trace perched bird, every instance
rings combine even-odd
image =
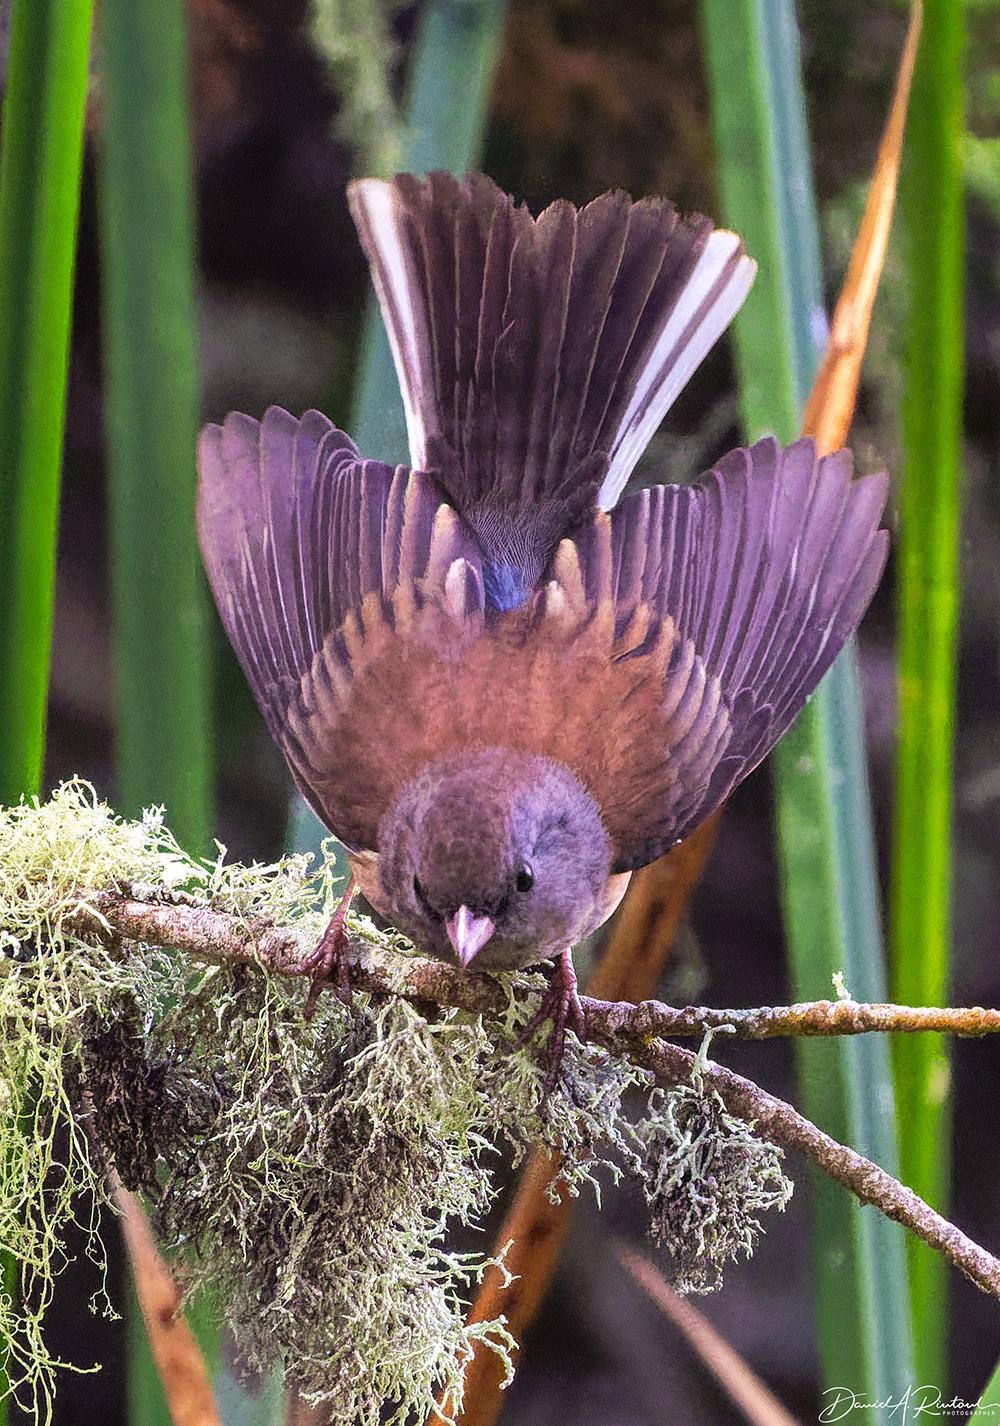
[[[848,451],[818,459],[809,439],[782,450],[771,438],[727,454],[698,484],[651,487],[621,498],[636,463],[681,388],[741,305],[756,271],[739,238],[701,218],[681,220],[669,202],[609,192],[580,210],[560,200],[535,219],[482,175],[357,181],[349,197],[390,338],[405,407],[411,468],[366,460],[349,438],[315,410],[298,420],[274,407],[259,422],[236,413],[201,434],[198,516],[201,547],[220,614],[264,717],[306,801],[349,850],[353,881],[308,968],[344,979],[343,916],[354,888],[427,954],[464,965],[509,969],[553,958],[556,969],[539,1015],[553,1018],[552,1061],[557,1065],[567,1024],[581,1024],[570,947],[611,915],[632,874],[688,835],[766,755],[795,717],[861,618],[884,567],[888,534],[878,528],[887,490],[883,475],[854,480]]]

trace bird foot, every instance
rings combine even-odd
[[[346,916],[357,889],[356,881],[352,875],[342,898],[315,948],[293,968],[293,974],[311,974],[311,984],[304,1011],[304,1019],[309,1020],[313,1017],[320,994],[325,986],[332,982],[337,996],[344,1005],[351,1005],[352,997],[348,952],[349,944],[345,926]]]
[[[547,1068],[542,1094],[547,1097],[558,1081],[564,1052],[567,1029],[572,1029],[581,1041],[585,1039],[585,1018],[578,991],[577,980],[570,951],[566,950],[557,958],[549,985],[543,995],[540,1006],[525,1026],[516,1043],[516,1048],[523,1048],[533,1037],[539,1026],[549,1019],[553,1024],[544,1048],[543,1060]]]

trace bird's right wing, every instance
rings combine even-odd
[[[352,440],[316,411],[307,412],[300,421],[274,406],[260,422],[233,412],[222,425],[207,425],[199,441],[198,533],[205,564],[220,616],[272,735],[287,758],[301,791],[320,817],[348,846],[371,846],[382,807],[376,778],[369,794],[362,775],[352,778],[351,751],[338,749],[339,782],[330,782],[331,748],[336,747],[337,727],[358,677],[393,638],[418,640],[425,605],[454,608],[459,618],[483,599],[478,551],[432,477],[362,458]]]

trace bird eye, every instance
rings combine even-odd
[[[526,863],[522,863],[516,874],[515,881],[516,890],[520,893],[526,893],[533,887],[535,878],[534,873],[530,865]]]

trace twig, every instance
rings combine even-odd
[[[754,1125],[759,1133],[784,1148],[798,1150],[865,1203],[876,1207],[942,1253],[982,1289],[1000,1298],[1000,1262],[876,1164],[828,1136],[787,1103],[767,1093],[753,1082],[711,1063],[704,1070],[704,1082],[716,1090],[731,1113]],[[201,959],[218,962],[258,961],[287,973],[309,947],[304,933],[270,927],[256,934],[235,916],[205,908],[143,903],[107,891],[89,899],[103,917],[103,927],[81,913],[77,925],[82,934],[88,922],[92,933],[183,950]],[[351,948],[359,988],[497,1017],[507,1006],[506,988],[491,976],[470,974],[433,961],[402,956],[356,937]],[[658,1038],[650,1028],[651,1001],[639,1006],[588,999],[584,1001],[588,1037],[652,1073],[664,1085],[674,1085],[690,1077],[697,1057],[692,1052]]]
[[[654,1265],[625,1243],[619,1242],[618,1247],[619,1260],[637,1283],[684,1338],[740,1412],[752,1426],[797,1426],[797,1422],[751,1367],[703,1314],[669,1285]]]
[[[1000,1032],[1000,1010],[980,1007],[942,1008],[859,1002],[848,999],[834,1001],[824,1000],[781,1006],[734,1010],[691,1006],[679,1009],[651,1000],[634,1007],[626,1007],[629,1031],[640,1036],[702,1036],[707,1029],[726,1026],[736,1038],[759,1040],[783,1037],[815,1037],[853,1035],[872,1032],[915,1033],[933,1031],[968,1036],[980,1036]],[[621,1008],[595,1001],[594,1014],[599,1009],[607,1024],[613,1025]]]
[[[650,1039],[667,1036],[700,1038],[707,1029],[730,1025],[736,1038],[755,1040],[794,1036],[836,1036],[875,1032],[917,1033],[935,1031],[975,1037],[1000,1032],[1000,1010],[980,1007],[942,1008],[827,1000],[753,1009],[722,1009],[711,1007],[672,1007],[658,1001],[611,1001],[581,996],[588,1036],[603,1041],[612,1036],[637,1059]],[[212,963],[255,961],[289,975],[312,948],[311,936],[289,928],[254,928],[233,915],[208,908],[133,900],[110,892],[100,892],[89,899],[117,936],[140,942],[170,946]],[[495,977],[457,969],[435,960],[397,955],[372,941],[354,935],[350,949],[353,982],[359,989],[441,1004],[490,1017],[502,1013],[508,1004],[507,990]]]

